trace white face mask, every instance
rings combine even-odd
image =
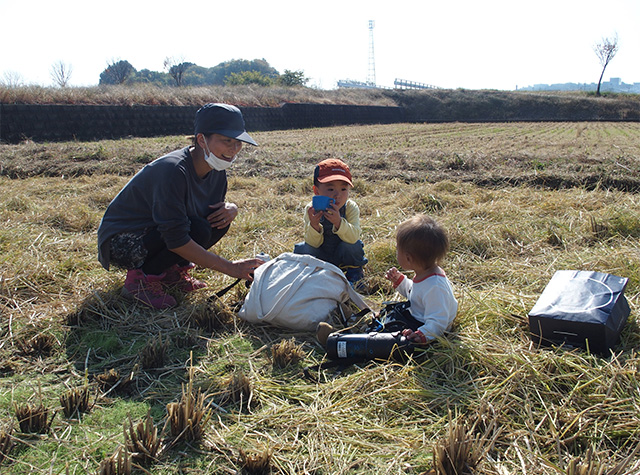
[[[219,158],[209,151],[205,141],[205,146],[206,148],[204,152],[204,158],[208,165],[213,169],[217,171],[222,171],[230,167],[237,157],[235,155],[230,161]]]

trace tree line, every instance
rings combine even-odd
[[[147,69],[138,71],[126,60],[112,61],[100,75],[99,84],[124,84],[147,83],[163,86],[192,86],[257,84],[263,86],[275,85],[292,86],[304,86],[310,80],[304,76],[303,71],[297,71],[285,70],[282,75],[264,59],[244,60],[229,60],[210,68],[203,67],[186,61],[182,58],[167,57],[163,63],[164,71],[160,72]],[[593,49],[602,67],[597,87],[596,95],[600,96],[600,89],[604,72],[619,50],[618,37],[616,33],[613,37],[606,37],[595,44]],[[70,73],[65,75],[64,64],[53,65],[52,76],[55,82],[63,88],[66,84]]]
[[[110,62],[100,75],[99,85],[135,84],[140,83],[152,84],[160,86],[198,86],[255,84],[266,86],[272,85],[295,86],[304,86],[309,81],[305,77],[303,71],[296,71],[286,70],[281,74],[264,59],[244,60],[229,60],[209,68],[179,59],[169,57],[164,60],[164,71],[154,71],[147,69],[138,70],[126,60],[115,60]]]
[[[99,85],[114,85],[144,83],[162,86],[193,86],[257,84],[263,86],[275,85],[290,86],[304,86],[309,80],[302,71],[286,70],[281,74],[264,59],[245,60],[241,59],[225,61],[213,67],[207,68],[185,61],[181,58],[167,57],[163,62],[164,71],[154,71],[147,69],[138,70],[126,60],[112,60],[99,76]],[[616,33],[613,37],[606,37],[594,45],[594,50],[602,67],[595,95],[600,96],[600,88],[604,72],[619,50],[618,37]],[[62,61],[56,61],[49,71],[54,84],[60,87],[68,86],[73,70],[71,65]],[[11,87],[21,86],[22,81],[18,73],[7,71],[0,80],[0,85]]]

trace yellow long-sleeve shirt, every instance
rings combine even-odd
[[[357,242],[360,238],[361,231],[359,218],[360,216],[359,208],[355,201],[348,199],[345,205],[345,215],[342,219],[338,231],[333,226],[333,231],[341,240],[350,244]],[[324,243],[324,236],[322,232],[317,232],[311,225],[308,214],[308,210],[312,205],[311,201],[305,206],[304,221],[304,238],[306,243],[313,247],[318,248]]]

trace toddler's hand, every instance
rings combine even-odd
[[[385,278],[395,284],[400,281],[403,276],[403,275],[397,268],[393,267],[392,266],[385,274]]]
[[[421,344],[425,344],[427,341],[425,336],[420,330],[414,331],[410,329],[405,329],[402,331],[402,335],[406,337],[410,342]]]

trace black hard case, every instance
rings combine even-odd
[[[631,311],[624,293],[628,279],[609,274],[590,271],[560,270],[555,273],[547,285],[529,314],[529,324],[532,341],[538,345],[588,349],[592,353],[608,355],[610,351],[619,341],[621,332]]]

